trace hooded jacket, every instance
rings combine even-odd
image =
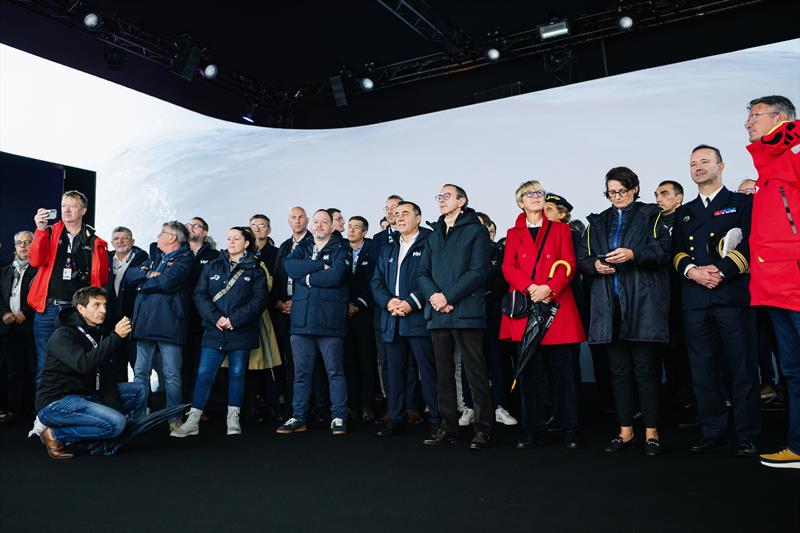
[[[205,265],[195,288],[193,298],[202,320],[203,329],[202,346],[226,352],[238,350],[251,350],[259,346],[258,321],[267,304],[267,287],[266,276],[257,256],[249,254],[241,258],[232,270],[228,252],[224,250],[218,257]],[[242,272],[228,291],[215,302],[212,301],[215,295],[224,289],[231,278],[239,271]],[[216,322],[223,316],[228,317],[233,327],[232,331],[225,329],[221,331],[216,327]]]
[[[425,316],[428,321],[428,329],[486,329],[485,286],[490,264],[489,257],[490,241],[487,229],[480,221],[473,209],[465,208],[458,216],[451,230],[446,233],[446,225],[443,214],[435,223],[428,223],[433,230],[426,240],[426,249],[418,270],[418,284],[425,298]],[[434,293],[442,292],[453,309],[450,313],[434,311],[428,300]]]
[[[423,311],[427,300],[418,285],[418,268],[426,249],[426,240],[432,231],[425,228],[419,228],[419,234],[409,249],[400,267],[399,286],[399,293],[395,295],[400,244],[397,240],[383,247],[381,254],[377,261],[371,283],[376,308],[379,312],[378,322],[381,342],[394,342],[396,334],[405,337],[430,337]],[[386,308],[389,301],[396,297],[407,302],[413,311],[405,317],[396,317],[391,315]]]
[[[38,269],[37,274],[32,283],[28,296],[28,304],[37,312],[43,312],[46,306],[47,296],[50,280],[53,273],[55,259],[57,255],[59,242],[65,227],[62,221],[58,222],[44,229],[36,229],[30,251],[30,265]],[[105,287],[108,282],[109,271],[106,241],[96,236],[94,229],[84,224],[81,230],[91,246],[92,252],[90,271],[90,286]]]
[[[620,217],[620,211],[612,206],[599,214],[591,214],[587,219],[589,224],[581,242],[578,258],[579,271],[590,281],[590,324],[587,342],[599,344],[609,343],[615,340],[613,333],[614,299],[614,279],[617,279],[621,316],[618,339],[631,341],[654,342],[669,342],[668,318],[670,286],[667,268],[669,263],[670,235],[659,222],[660,210],[656,205],[636,202],[621,215],[632,218],[624,224],[625,229],[619,238],[619,246],[633,250],[635,256],[632,261],[615,266],[616,275],[599,275],[595,268],[596,256],[610,252],[609,234],[613,217]]]
[[[524,212],[518,216],[514,227],[508,230],[505,244],[506,248],[502,267],[503,273],[509,285],[509,292],[519,291],[527,294],[527,287],[534,283],[538,285],[548,285],[554,293],[552,300],[560,305],[554,320],[541,341],[542,345],[582,343],[586,338],[572,291],[572,280],[576,274],[576,263],[572,233],[568,224],[560,222],[551,222],[544,216],[535,242],[527,226],[527,218]],[[501,319],[500,338],[521,342],[527,322],[527,318],[513,319],[504,314]],[[534,264],[540,248],[542,252],[534,274]]]
[[[770,132],[747,147],[753,159],[758,175],[753,202],[750,241],[750,261],[751,277],[750,284],[751,306],[769,306],[796,311],[800,311],[800,121],[781,122]]]
[[[36,408],[37,412],[46,406],[69,395],[91,396],[95,393],[98,370],[100,381],[100,400],[103,404],[118,410],[122,407],[116,383],[107,372],[107,365],[101,364],[123,345],[124,340],[114,332],[105,335],[101,327],[89,327],[76,308],[65,308],[59,314],[55,323],[56,328],[47,344],[47,353],[42,374],[42,380],[36,394]],[[90,341],[87,334],[93,339],[96,345]]]
[[[316,259],[312,259],[314,243],[313,239],[299,244],[286,259],[285,268],[287,275],[294,280],[291,314],[290,334],[342,337],[347,337],[347,323],[349,291],[349,284],[351,276],[351,250],[348,241],[334,234],[327,243],[319,252]]]

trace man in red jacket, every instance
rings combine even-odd
[[[88,204],[86,196],[77,190],[64,192],[61,203],[61,220],[48,227],[48,209],[40,208],[34,218],[36,229],[30,251],[30,265],[38,269],[37,275],[32,282],[28,297],[28,305],[36,311],[33,328],[37,357],[36,384],[40,385],[46,353],[47,342],[55,328],[55,319],[63,308],[72,307],[72,297],[77,290],[86,286],[105,287],[109,275],[107,243],[95,235],[94,229],[82,223]]]
[[[787,447],[777,453],[761,455],[762,464],[773,467],[800,468],[800,227],[800,122],[796,118],[794,105],[784,96],[765,96],[751,101],[745,127],[748,132],[750,144],[747,148],[751,154],[759,176],[755,186],[750,241],[751,305],[768,307],[774,326],[782,369],[786,379],[789,408],[789,426]]]

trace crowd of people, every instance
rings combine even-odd
[[[71,458],[78,443],[111,438],[122,433],[127,422],[156,409],[150,378],[155,370],[168,409],[191,403],[188,414],[168,420],[172,438],[198,436],[220,367],[227,366],[227,435],[242,433],[241,417],[277,419],[277,434],[304,433],[313,422],[324,422],[335,436],[348,434],[355,421],[378,423],[377,437],[388,438],[426,420],[431,430],[423,444],[434,447],[458,440],[461,426],[474,426],[467,446],[478,451],[490,446],[493,424],[521,425],[517,448],[539,447],[547,433],[562,432],[565,447],[580,447],[578,396],[580,345],[588,341],[600,394],[609,388],[619,425],[604,450],[614,454],[641,443],[647,456],[661,455],[662,371],[670,397],[699,429],[699,440],[689,451],[708,454],[729,445],[737,456],[757,457],[762,402],[783,394],[789,409],[787,447],[759,457],[766,466],[800,468],[800,234],[800,127],[793,104],[783,96],[769,96],[751,100],[745,125],[758,178],[743,181],[736,192],[723,186],[724,156],[712,145],[699,145],[689,152],[689,172],[698,197],[684,203],[684,188],[675,180],[662,181],[653,193],[656,204],[645,203],[637,173],[623,166],[610,169],[603,180],[609,208],[587,217],[587,226],[572,218],[572,204],[537,180],[524,181],[514,194],[521,213],[504,238],[496,242],[497,227],[490,217],[473,209],[463,187],[446,183],[436,196],[440,217],[425,228],[420,204],[393,194],[386,199],[381,230],[368,239],[370,224],[362,215],[345,218],[339,209],[289,209],[291,237],[277,247],[271,240],[271,218],[255,213],[246,225],[229,228],[225,249],[217,251],[204,218],[166,222],[148,252],[136,246],[132,230],[119,225],[111,233],[112,250],[84,221],[88,199],[78,191],[64,192],[59,222],[44,208],[34,215],[35,231],[22,230],[14,236],[15,260],[0,271],[0,329],[8,387],[1,424],[35,422],[30,435],[38,435],[52,458]],[[519,384],[519,410],[510,392]],[[638,418],[644,435],[635,437]]]

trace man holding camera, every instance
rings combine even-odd
[[[57,327],[47,345],[47,355],[36,400],[37,417],[46,426],[40,437],[50,457],[57,459],[68,459],[73,457],[66,444],[113,438],[123,431],[127,423],[126,415],[142,407],[146,398],[145,387],[139,382],[117,383],[102,363],[123,345],[123,340],[132,332],[129,317],[123,317],[110,333],[102,329],[107,309],[107,293],[103,288],[83,287],[76,292],[72,300],[74,306],[61,310],[56,320]]]
[[[76,190],[64,192],[61,202],[61,220],[49,226],[47,221],[55,219],[55,210],[40,208],[34,218],[36,229],[30,251],[30,266],[39,269],[28,294],[28,304],[36,313],[33,326],[37,355],[36,386],[41,383],[47,343],[55,328],[56,318],[61,310],[72,306],[72,297],[77,290],[87,286],[102,287],[107,285],[109,274],[107,243],[95,235],[94,229],[84,223],[83,218],[87,211],[88,201],[84,194]]]

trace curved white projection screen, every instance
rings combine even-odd
[[[696,194],[687,169],[691,147],[703,143],[719,146],[727,165],[723,176],[729,188],[755,173],[745,147],[747,140],[743,125],[750,98],[781,93],[800,105],[800,39],[368,127],[312,131],[277,130],[240,125],[212,119],[0,44],[0,150],[97,171],[97,227],[105,237],[116,224],[130,226],[143,247],[153,239],[163,221],[201,216],[209,222],[212,236],[223,242],[228,226],[246,223],[253,212],[267,213],[273,220],[273,236],[278,243],[290,233],[284,221],[291,206],[298,204],[310,210],[338,206],[346,216],[363,215],[377,228],[386,195],[394,193],[421,204],[425,221],[438,217],[433,197],[445,181],[460,184],[469,192],[470,205],[496,219],[500,236],[520,212],[514,201],[514,189],[523,180],[535,178],[573,203],[577,219],[609,205],[601,195],[604,173],[612,166],[626,165],[637,171],[642,182],[643,200],[650,201],[658,181],[674,178],[686,186],[689,199]]]

